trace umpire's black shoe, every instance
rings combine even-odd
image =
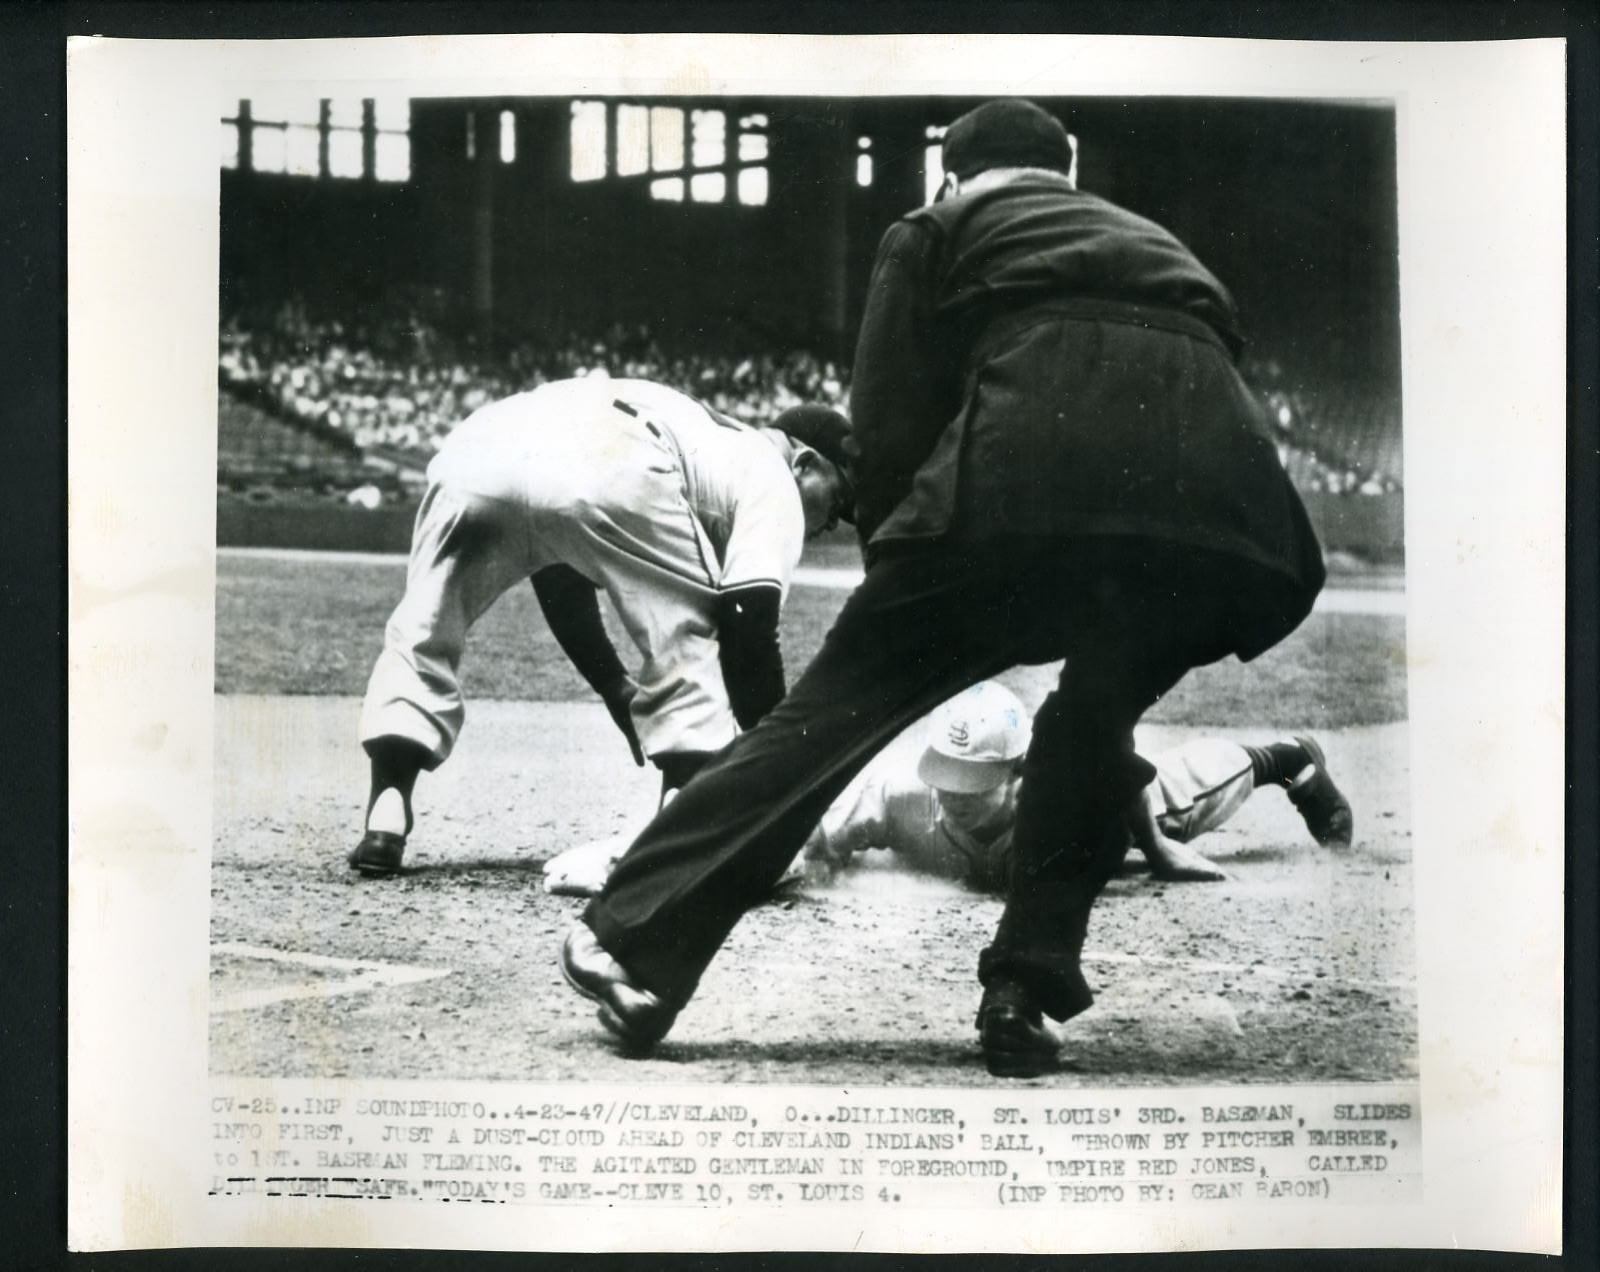
[[[1288,789],[1289,799],[1300,812],[1314,839],[1321,845],[1339,848],[1349,848],[1353,839],[1353,814],[1350,804],[1334,783],[1327,769],[1325,757],[1318,743],[1308,737],[1296,737],[1294,741],[1305,750],[1313,763],[1292,781]]]
[[[406,842],[405,836],[388,832],[367,830],[358,844],[348,857],[349,865],[365,877],[391,877],[400,873]]]
[[[577,992],[599,1004],[598,1018],[604,1027],[619,1038],[627,1050],[637,1053],[646,1051],[667,1034],[675,1021],[677,1011],[655,994],[635,984],[628,972],[604,948],[588,925],[579,921],[566,936],[560,955],[560,967],[567,981]]]
[[[1034,1077],[1053,1071],[1057,1066],[1060,1040],[1044,1022],[1042,1012],[1025,988],[1013,981],[997,979],[985,989],[977,1020],[987,1071],[994,1076],[1019,1078]]]

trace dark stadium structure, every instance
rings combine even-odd
[[[941,129],[978,98],[517,98],[344,102],[317,99],[296,113],[245,100],[223,120],[219,492],[248,511],[219,510],[220,541],[277,540],[258,506],[368,486],[394,509],[393,549],[405,547],[404,503],[437,440],[479,401],[594,368],[655,377],[759,418],[799,399],[847,400],[850,353],[876,242],[889,222],[926,199]],[[1283,456],[1330,548],[1398,561],[1403,537],[1395,114],[1387,103],[1099,97],[1039,100],[1063,120],[1079,144],[1078,184],[1173,229],[1235,293],[1247,338],[1246,372],[1267,401]]]

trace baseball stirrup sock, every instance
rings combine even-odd
[[[1244,746],[1245,750],[1250,759],[1254,783],[1257,787],[1270,784],[1287,786],[1312,760],[1306,750],[1295,741],[1275,742],[1265,747]]]

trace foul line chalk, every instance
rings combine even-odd
[[[335,996],[427,981],[449,975],[451,970],[355,960],[232,943],[212,944],[212,953],[349,973],[344,979],[305,983],[269,989],[247,990],[213,996],[209,1007],[212,1014],[254,1009],[282,1002]]]

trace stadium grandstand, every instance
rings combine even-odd
[[[405,509],[441,439],[479,404],[556,378],[599,373],[660,379],[741,418],[764,421],[798,401],[848,404],[850,350],[876,242],[888,223],[937,189],[942,126],[974,103],[965,99],[337,99],[307,95],[242,100],[222,120],[218,489],[225,502],[343,501]],[[1168,225],[1233,289],[1247,331],[1246,375],[1264,400],[1282,458],[1330,546],[1391,560],[1401,556],[1402,474],[1394,122],[1389,110],[1360,104],[1097,98],[1047,101],[1079,141],[1079,185]]]

